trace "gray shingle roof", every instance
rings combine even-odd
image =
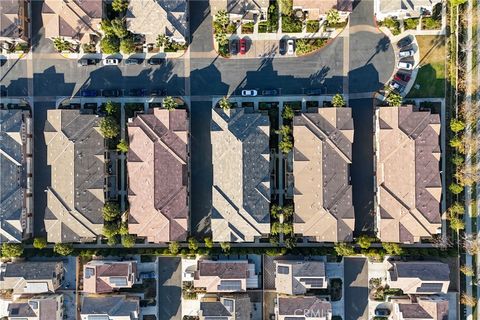
[[[111,317],[118,316],[130,316],[133,312],[138,312],[139,308],[139,301],[137,298],[127,297],[123,295],[116,295],[114,296],[109,296],[95,297],[85,296],[82,301],[81,314],[84,315],[102,315],[106,314]]]

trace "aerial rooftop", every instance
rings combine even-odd
[[[222,296],[218,299],[206,298],[200,302],[200,320],[217,319],[251,320],[251,304],[249,296],[246,294],[236,294],[232,295]]]
[[[21,40],[20,42],[29,40],[29,32],[30,32],[28,24],[29,20],[28,2],[24,0],[2,0],[0,3],[0,38],[15,41]]]
[[[35,261],[30,261],[26,262],[14,262],[4,263],[1,265],[0,282],[0,287],[3,289],[12,289],[14,294],[36,294],[49,292],[53,292],[60,287],[64,271],[63,266],[63,262],[59,261],[43,261],[39,262]]]
[[[276,267],[275,280],[275,288],[278,293],[288,294],[290,295],[305,294],[308,289],[326,289],[328,284],[325,273],[325,266],[324,262],[320,261],[283,260],[276,260],[275,263]]]
[[[241,108],[236,108],[225,111],[216,107],[212,112],[211,136],[213,171],[213,187],[212,192],[213,204],[211,222],[213,241],[252,242],[257,237],[268,234],[270,230],[270,176],[269,123],[268,115]]]
[[[81,317],[85,320],[97,319],[108,320],[106,319],[136,320],[138,319],[140,310],[139,297],[133,297],[122,295],[111,295],[109,296],[83,296],[81,304],[80,313]]]
[[[293,126],[294,148],[294,160],[293,165],[295,214],[294,215],[294,232],[317,241],[352,241],[355,220],[352,199],[352,188],[349,182],[352,157],[353,129],[353,121],[350,108],[319,108],[317,112],[305,113],[294,117]]]
[[[444,320],[448,319],[449,309],[449,303],[448,299],[442,297],[434,296],[421,297],[415,296],[414,301],[407,299],[393,299],[392,302],[393,306],[392,315],[394,320],[409,319],[419,319],[440,320]]]
[[[136,261],[114,261],[92,260],[84,265],[83,270],[83,292],[92,293],[108,293],[121,288],[130,288],[135,282],[137,274],[137,265]]]
[[[30,320],[63,320],[63,295],[43,295],[41,296],[34,296],[28,299],[22,299],[9,303],[8,308],[8,319],[17,320],[27,319]]]
[[[330,320],[332,315],[332,306],[327,300],[314,296],[299,296],[295,297],[281,296],[277,296],[277,306],[276,308],[277,320],[283,320],[302,319],[299,315],[303,315],[304,319],[315,320]]]

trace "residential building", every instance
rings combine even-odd
[[[34,296],[28,299],[23,299],[17,300],[8,304],[8,320],[46,320],[44,319],[53,320],[62,320],[64,315],[63,312],[63,294],[50,295]]]
[[[44,0],[42,11],[42,19],[45,30],[45,37],[50,39],[61,38],[75,44],[87,44],[97,42],[102,37],[102,32],[100,28],[100,24],[103,17],[103,0]]]
[[[258,275],[255,271],[255,265],[245,260],[221,260],[217,261],[207,260],[199,260],[197,264],[197,269],[194,274],[194,287],[199,288],[205,288],[207,292],[211,293],[222,292],[226,293],[231,292],[244,292],[248,289],[259,288],[259,280]]]
[[[139,312],[140,308],[139,297],[120,295],[109,295],[107,296],[83,296],[82,299],[80,311],[81,320],[90,320],[94,319],[111,320],[139,320]]]
[[[428,296],[424,297],[414,296],[410,299],[392,299],[391,302],[393,307],[390,317],[393,320],[421,320],[425,319],[432,320],[444,320],[448,319],[448,313],[449,302],[446,297],[436,296]]]
[[[442,184],[440,172],[440,161],[441,153],[439,140],[440,130],[440,116],[429,111],[417,111],[411,106],[380,108],[376,110],[376,189],[376,214],[377,236],[383,242],[391,242],[412,243],[417,242],[441,232],[441,210]]]
[[[219,6],[224,8],[229,15],[231,21],[240,21],[247,22],[262,21],[266,21],[268,16],[269,2],[268,0],[222,0]]]
[[[376,19],[380,21],[388,17],[401,18],[403,19],[412,17],[414,18],[419,17],[423,15],[429,15],[433,13],[433,9],[437,4],[441,4],[443,0],[411,0],[407,1],[403,0],[375,0],[375,11]]]
[[[213,241],[244,242],[251,242],[260,237],[266,235],[270,232],[270,215],[271,179],[270,175],[271,171],[269,143],[269,118],[267,114],[254,112],[252,108],[233,108],[226,111],[216,107],[212,112],[211,137],[213,173],[212,204],[211,225]]]
[[[331,10],[337,10],[340,16],[341,20],[346,19],[353,9],[353,0],[324,0],[320,1],[316,0],[293,0],[293,10],[302,10],[305,14],[306,19],[311,20],[315,20],[326,21],[327,13]]]
[[[287,260],[275,260],[275,288],[278,293],[292,295],[301,295],[306,293],[310,289],[326,289],[328,284],[325,272],[325,264],[321,261],[309,261]]]
[[[441,262],[427,261],[411,261],[407,262],[401,261],[387,261],[387,284],[392,288],[400,289],[406,294],[414,294],[421,295],[430,294],[447,293],[450,282],[450,273],[449,266],[446,264]]]
[[[31,0],[2,0],[0,3],[0,50],[3,48],[9,50],[17,44],[28,43],[30,39]]]
[[[7,290],[13,290],[13,294],[18,295],[27,294],[54,293],[61,285],[64,274],[63,262],[59,261],[30,261],[26,262],[14,262],[4,263],[0,265],[0,288]]]
[[[136,34],[144,35],[146,44],[156,44],[158,35],[164,35],[170,39],[178,43],[186,43],[188,38],[188,9],[187,0],[130,0],[126,16],[126,21],[128,30]]]
[[[313,320],[330,320],[332,317],[332,307],[330,302],[322,298],[314,296],[277,296],[277,303],[275,309],[276,320],[304,319]]]
[[[29,110],[19,109],[0,109],[0,185],[0,242],[20,242],[31,237],[33,230],[33,160],[32,156],[33,148],[33,121]]]
[[[201,300],[200,305],[199,319],[202,320],[214,319],[231,320],[248,320],[252,319],[251,309],[252,305],[249,296],[246,294],[238,294],[234,295],[229,295],[218,297],[205,297]]]
[[[336,242],[351,241],[355,222],[354,209],[352,199],[352,187],[350,183],[350,168],[352,160],[352,147],[354,132],[351,108],[319,108],[314,111],[295,116],[293,122],[293,129],[294,147],[293,151],[294,207],[294,232],[315,241],[330,242]]]
[[[66,242],[92,241],[102,233],[103,223],[102,211],[105,201],[105,141],[99,130],[100,119],[88,109],[78,110],[55,109],[47,111],[47,118],[44,135],[47,148],[47,163],[50,167],[51,173],[51,184],[46,188],[47,204],[44,218],[48,241],[57,243]]]
[[[131,288],[136,281],[137,273],[137,261],[113,261],[93,260],[83,265],[83,292],[90,293],[109,293],[122,288]]]
[[[128,125],[129,146],[127,167],[129,186],[128,199],[130,204],[129,215],[129,233],[145,238],[150,242],[185,241],[187,237],[189,210],[188,184],[189,178],[189,123],[187,111],[179,109],[171,111],[157,108],[147,114],[139,114],[134,119],[130,119]]]

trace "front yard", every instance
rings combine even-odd
[[[420,60],[419,64],[421,67],[418,72],[414,85],[406,98],[444,97],[445,93],[445,60],[446,56],[445,43],[445,38],[442,36],[416,36],[420,52]]]

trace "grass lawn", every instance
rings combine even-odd
[[[435,36],[417,36],[416,38],[419,46],[420,54],[420,65],[422,66],[418,71],[415,83],[407,97],[408,98],[445,97],[445,40],[444,36],[439,37]],[[418,89],[414,88],[418,85]]]

